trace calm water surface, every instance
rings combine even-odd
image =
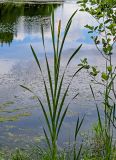
[[[0,4],[0,147],[9,148],[12,144],[12,147],[21,146],[26,146],[26,145],[40,142],[43,138],[43,134],[42,127],[45,125],[41,110],[39,105],[36,101],[35,97],[22,89],[19,85],[22,84],[26,85],[32,89],[45,101],[45,95],[41,76],[34,61],[30,48],[30,44],[32,45],[37,53],[39,58],[42,63],[44,72],[46,77],[46,70],[44,62],[44,55],[42,46],[40,26],[43,24],[45,33],[45,40],[47,53],[52,69],[53,55],[52,46],[51,42],[50,25],[51,15],[50,4],[27,4],[23,5],[21,4],[15,5],[17,4],[4,3],[6,4]],[[62,60],[62,72],[66,63],[68,57],[76,47],[78,47],[82,42],[83,46],[80,52],[71,65],[67,73],[64,85],[64,89],[65,88],[70,79],[71,74],[76,70],[77,65],[82,58],[87,57],[89,62],[89,63],[103,67],[104,65],[104,61],[95,48],[84,26],[84,25],[89,24],[96,24],[93,18],[89,15],[78,11],[73,21],[71,29],[66,41],[63,51]],[[68,96],[67,101],[76,93],[79,92],[79,96],[71,105],[69,109],[68,114],[63,125],[59,141],[61,144],[69,139],[73,134],[72,130],[79,114],[81,116],[86,113],[86,119],[83,126],[83,130],[87,130],[92,126],[90,126],[96,119],[96,113],[95,106],[93,102],[91,93],[89,87],[90,79],[85,72],[81,73],[74,80]],[[73,1],[71,2],[67,1],[64,3],[60,3],[54,4],[55,12],[55,29],[57,32],[57,26],[60,19],[62,20],[62,36],[67,21],[73,12],[77,9],[79,9],[78,5]],[[101,100],[98,93],[97,87],[94,88],[98,99],[99,104]],[[114,55],[114,64],[116,59]]]

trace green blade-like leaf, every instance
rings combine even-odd
[[[56,123],[57,124],[59,119],[62,108],[63,105],[68,91],[72,81],[75,76],[83,67],[80,68],[75,72],[70,81],[63,96],[59,109],[57,118]],[[58,92],[57,97],[57,103],[58,103],[61,91],[63,81],[65,73],[66,72],[64,72],[61,80]]]
[[[44,85],[45,89],[46,97],[49,110],[51,121],[52,123],[52,108],[49,95],[47,87],[45,82],[44,80]]]
[[[50,69],[48,61],[46,54],[45,55],[46,63],[47,67],[47,71],[49,80],[50,89],[52,97],[52,100],[54,100],[53,85],[52,87],[53,82],[52,81]]]
[[[78,117],[76,126],[75,133],[75,142],[76,140],[76,139],[81,127],[85,117],[85,114],[80,122],[79,117]]]
[[[59,132],[60,130],[65,117],[68,109],[68,108],[67,106],[61,118],[58,128],[57,133],[57,138],[59,134]]]
[[[40,63],[34,50],[32,46],[30,45],[33,55],[39,68],[42,74],[42,70],[40,64]]]
[[[53,99],[53,86],[52,86],[52,78],[51,78],[50,67],[49,67],[48,59],[47,59],[46,50],[45,50],[45,42],[44,42],[44,31],[43,31],[43,26],[41,26],[41,33],[42,33],[42,42],[43,42],[44,52],[45,52],[45,60],[46,60],[47,72],[48,73],[48,78],[49,78],[50,91],[51,91],[52,99]],[[48,99],[48,102],[50,106],[50,101],[49,101],[49,98],[47,98]],[[47,86],[45,87],[45,90],[47,91]],[[48,92],[47,92],[47,97],[48,97]],[[44,82],[44,84],[47,84]],[[50,111],[50,114],[51,114],[51,111]],[[44,80],[45,81],[45,80]],[[51,107],[50,107],[51,108]],[[50,109],[51,110],[51,109]],[[52,116],[52,115],[51,116]]]
[[[69,84],[66,89],[66,91],[65,91],[60,104],[57,117],[56,121],[56,125],[57,127],[58,123],[62,109],[62,108],[64,104],[65,99],[70,86],[70,84]]]
[[[55,24],[54,21],[54,9],[52,7],[52,19],[51,28],[52,38],[53,50],[54,48],[54,53],[56,53],[55,42],[55,38],[54,25]]]
[[[68,21],[65,29],[64,36],[62,40],[61,47],[60,48],[59,55],[60,57],[64,44],[64,42],[66,38],[71,25],[73,17],[74,17],[77,12],[77,9],[72,15]]]
[[[60,49],[58,59],[58,67],[59,69],[61,59],[61,55],[64,44],[66,38],[71,25],[72,21],[70,21],[70,23],[68,25],[66,30],[65,31],[64,36],[62,40]]]
[[[82,149],[82,145],[83,147],[82,143],[81,145],[77,155],[76,160],[79,160],[80,158],[81,153]]]
[[[64,34],[61,44],[60,49],[58,54],[58,58],[57,71],[57,75],[56,79],[58,79],[59,75],[60,64],[61,60],[61,55],[64,44],[66,38],[70,28],[72,21],[73,18],[77,11],[77,9],[72,15],[67,23]]]
[[[63,80],[64,78],[64,73],[61,79],[60,86],[59,84],[58,92],[56,98],[56,104],[53,115],[53,120],[55,120],[57,108],[58,108],[59,99],[62,87]]]
[[[109,92],[111,87],[112,87],[112,83],[113,83],[116,77],[116,73],[112,78],[107,88],[108,90],[109,88]]]
[[[116,119],[116,104],[114,102],[113,113],[113,123]]]
[[[44,79],[44,78],[40,64],[40,63],[34,50],[32,46],[31,45],[31,49],[37,64],[39,68],[43,79],[45,91],[48,105],[50,114],[50,118],[52,119],[52,112],[50,100],[47,88],[46,83]]]
[[[97,105],[95,97],[92,86],[90,84],[90,90],[91,88],[92,95],[94,99],[96,106],[98,118],[98,120],[100,127],[100,128],[103,133],[103,130],[101,118],[98,106]]]
[[[67,24],[71,23],[70,22],[73,18],[77,12],[79,10],[75,10],[73,14],[71,15],[70,19],[69,19]]]
[[[42,102],[38,96],[37,95],[36,96],[32,90],[22,85],[20,85],[21,87],[25,89],[34,94],[34,96],[37,98],[40,104],[45,118],[46,122],[47,125],[51,136],[52,138],[52,135],[50,123],[48,118],[47,113],[45,109],[43,104],[42,103]]]
[[[34,94],[34,92],[32,90],[27,87],[23,85],[20,85],[21,87],[30,92]]]
[[[74,95],[72,99],[71,97],[71,99],[67,106],[68,106],[72,103],[70,102],[74,102],[72,101],[80,94],[78,93]]]
[[[68,66],[70,62],[78,52],[82,46],[82,43],[75,51],[71,56],[68,61],[67,66]]]
[[[50,133],[51,139],[52,137],[52,133],[50,123],[48,118],[47,113],[40,99],[38,97],[38,101],[39,101],[44,115],[46,122],[47,125]]]
[[[43,129],[44,133],[48,146],[50,150],[51,151],[52,151],[50,143],[50,141],[44,128]]]
[[[42,40],[44,49],[45,49],[45,45],[44,38],[44,33],[43,26],[41,24],[41,28]]]
[[[57,41],[57,55],[58,57],[59,45],[60,38],[61,28],[61,20],[59,20],[58,28]]]
[[[79,117],[78,117],[76,125],[75,134],[75,140],[76,142],[77,132],[79,125]]]
[[[77,75],[78,72],[79,74],[79,70],[80,71],[85,67],[83,66],[81,67],[73,74],[72,79]]]

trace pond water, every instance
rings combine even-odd
[[[33,95],[24,90],[20,86],[21,84],[26,85],[32,89],[40,96],[43,101],[45,101],[45,95],[41,76],[37,69],[37,67],[31,52],[30,45],[31,44],[37,53],[39,58],[42,63],[44,72],[46,77],[46,70],[44,62],[44,56],[41,37],[41,31],[40,27],[42,23],[44,27],[45,37],[45,41],[47,53],[48,58],[52,69],[53,53],[51,39],[50,27],[51,13],[51,4],[40,4],[35,2],[32,4],[27,3],[25,4],[1,3],[0,6],[0,148],[11,148],[20,146],[24,146],[40,142],[43,138],[43,132],[42,128],[45,126],[43,116],[39,105]],[[89,63],[102,67],[104,66],[104,61],[100,54],[97,51],[88,34],[86,28],[85,30],[84,25],[89,24],[96,24],[95,20],[89,15],[78,11],[74,19],[63,50],[62,61],[62,72],[65,66],[68,56],[73,52],[75,48],[81,44],[83,44],[82,48],[78,55],[70,66],[65,79],[64,88],[65,88],[69,81],[72,74],[75,70],[80,60],[87,56]],[[83,131],[87,131],[96,120],[96,111],[94,103],[89,87],[90,79],[84,71],[78,75],[74,80],[71,87],[67,100],[73,96],[76,92],[80,92],[78,98],[71,104],[60,135],[59,143],[63,144],[64,142],[68,141],[69,137],[73,137],[73,132],[74,126],[79,114],[80,117],[86,113],[86,117],[82,129]],[[73,1],[66,1],[62,3],[54,3],[55,19],[55,30],[57,30],[58,21],[61,19],[62,23],[62,35],[67,21],[74,11],[80,7]],[[95,86],[94,88],[99,104],[101,101],[100,97],[98,93],[99,89]],[[115,64],[116,59],[115,55],[113,60]]]

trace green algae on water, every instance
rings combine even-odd
[[[0,118],[0,122],[14,121],[16,121],[20,120],[20,118],[24,117],[31,116],[31,113],[27,112],[23,113],[17,114],[13,116],[3,116],[5,117],[1,116]]]
[[[1,104],[0,103],[0,108],[8,107],[14,104],[14,102],[12,101],[8,101],[6,102],[5,102]]]

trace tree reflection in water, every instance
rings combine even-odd
[[[40,29],[41,24],[43,24],[46,31],[50,27],[51,7],[53,5],[54,9],[55,9],[61,4],[39,4],[19,3],[1,3],[0,6],[0,42],[2,46],[4,43],[8,43],[10,46],[10,43],[13,41],[14,35],[16,38],[17,34],[18,24],[22,22],[20,21],[23,20],[24,30],[25,33],[30,33],[39,31]]]

